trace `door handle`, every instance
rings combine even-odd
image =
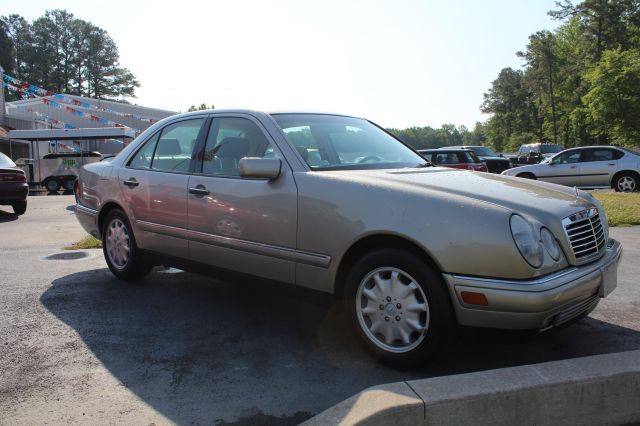
[[[578,167],[576,166],[570,166],[571,169],[575,169]]]
[[[609,166],[614,166],[617,164],[613,163],[608,163]]]
[[[210,191],[206,189],[203,185],[198,185],[194,188],[190,188],[188,189],[189,193],[199,196],[209,195]]]
[[[131,178],[128,180],[123,181],[123,184],[131,188],[138,186],[139,184],[136,180],[135,178]]]

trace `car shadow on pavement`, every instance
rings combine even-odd
[[[10,213],[6,211],[2,210],[0,210],[0,223],[11,222],[16,220],[20,217],[14,213]]]
[[[367,354],[358,343],[329,295],[301,288],[257,280],[243,279],[220,281],[192,274],[154,271],[144,282],[126,283],[114,278],[106,268],[75,273],[55,280],[39,299],[46,308],[76,332],[102,365],[120,382],[145,402],[176,423],[235,424],[295,424],[368,387],[379,384],[627,350],[640,349],[640,332],[588,318],[560,331],[540,335],[466,329],[448,354],[425,368],[404,371],[383,366]]]

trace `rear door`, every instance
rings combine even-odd
[[[125,167],[120,169],[118,176],[128,216],[135,230],[137,243],[141,248],[178,257],[185,257],[188,249],[186,233],[187,225],[187,191],[189,176],[192,169],[192,159],[197,140],[204,125],[205,117],[182,120],[169,124],[149,138],[139,150],[134,154]]]
[[[237,114],[222,116],[214,116],[194,173],[189,180],[189,192],[187,201],[189,222],[189,256],[191,260],[228,270],[243,272],[285,282],[294,282],[297,215],[297,189],[289,166],[259,121],[250,115]],[[237,163],[244,157],[274,157],[282,159],[281,175],[275,180],[240,178]]]
[[[612,178],[618,169],[618,159],[624,155],[620,151],[605,147],[599,147],[597,148],[590,148],[586,149],[581,166],[581,177],[582,181],[581,186],[588,187],[609,187]]]

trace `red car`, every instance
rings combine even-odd
[[[29,190],[26,177],[24,171],[18,167],[11,159],[4,154],[0,152],[0,205],[11,205],[16,215],[21,215],[25,213],[27,206],[27,197]]]
[[[437,166],[454,168],[477,171],[486,172],[488,171],[486,164],[482,162],[472,150],[466,149],[439,149],[417,150],[426,159]]]

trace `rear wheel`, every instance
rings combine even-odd
[[[50,192],[56,192],[60,189],[61,185],[61,182],[56,178],[48,178],[44,183],[45,188]]]
[[[352,268],[347,279],[348,311],[356,330],[370,351],[383,361],[400,366],[424,364],[438,352],[446,347],[455,334],[456,324],[448,295],[442,277],[419,257],[409,251],[401,249],[382,249],[370,253],[361,258]]]
[[[638,180],[637,176],[629,172],[625,172],[615,176],[613,183],[613,187],[616,192],[631,192],[638,191],[640,186]]]
[[[133,280],[142,278],[149,273],[153,265],[144,258],[137,247],[130,223],[123,211],[119,209],[114,209],[108,213],[105,221],[105,225],[102,231],[103,251],[106,262],[109,268],[114,275],[123,280]]]
[[[72,191],[74,190],[75,186],[76,179],[68,179],[64,182],[64,186],[65,190]]]
[[[21,215],[25,213],[26,211],[27,205],[27,201],[25,200],[26,201],[22,201],[14,203],[12,205],[13,210],[16,215]]]

